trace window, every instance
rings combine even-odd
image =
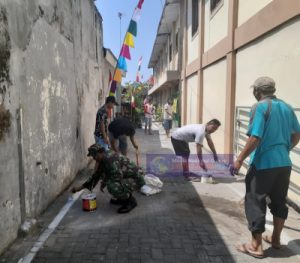
[[[169,62],[173,61],[172,60],[172,44],[170,44],[169,49]]]
[[[211,14],[213,14],[217,12],[222,5],[223,4],[223,0],[211,0],[210,3],[210,10]]]
[[[198,17],[199,13],[198,14],[199,10],[199,0],[192,0],[192,36],[194,36],[196,32],[197,34],[199,21]]]

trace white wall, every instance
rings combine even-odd
[[[188,10],[187,15],[188,13],[187,22],[187,64],[189,64],[193,61],[198,58],[199,54],[199,30],[198,28],[198,32],[193,35],[195,36],[192,36],[192,0],[188,0]]]
[[[274,0],[250,0],[252,1],[246,0],[239,0],[238,7],[238,26],[239,26],[245,22],[258,12],[268,4]]]
[[[300,64],[300,36],[299,32],[300,24],[300,20],[299,18],[290,22],[274,32],[238,51],[237,56],[237,72],[236,85],[237,89],[236,98],[236,105],[241,106],[249,106],[256,101],[255,100],[252,95],[252,91],[248,88],[258,77],[266,75],[271,77],[275,80],[277,89],[276,93],[281,99],[285,100],[293,106],[296,107],[300,107],[300,100],[298,95],[294,95],[300,93],[300,76],[299,72]]]
[[[227,36],[228,28],[228,18],[229,0],[224,0],[223,6],[217,11],[214,16],[211,16],[210,11],[210,1],[206,1],[205,6],[205,28],[204,47],[204,51],[206,51],[212,47],[225,37]]]
[[[226,82],[226,59],[219,62],[204,70],[203,75],[203,83],[204,87],[203,96],[204,100],[203,101],[203,121],[205,123],[214,118],[216,118],[221,122],[221,126],[212,136],[214,142],[218,153],[224,153],[224,149],[225,131],[224,127],[225,125],[225,114]]]
[[[198,78],[197,74],[195,74],[193,75],[187,79],[187,102],[186,106],[187,114],[187,124],[190,124],[197,123],[197,106],[199,102],[198,103],[199,91]]]

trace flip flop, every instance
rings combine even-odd
[[[241,244],[236,246],[237,251],[238,251],[247,255],[251,256],[255,258],[260,259],[264,258],[264,254],[262,253],[257,252],[249,247],[249,245],[245,244]]]
[[[268,235],[263,236],[262,238],[264,241],[272,246],[272,248],[276,249],[280,249],[281,247],[281,245],[279,244],[273,244],[271,240],[273,239]]]

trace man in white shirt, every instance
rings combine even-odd
[[[163,126],[166,132],[167,137],[169,138],[170,134],[170,130],[172,129],[172,125],[173,111],[172,104],[173,106],[173,101],[172,99],[168,99],[167,103],[164,105],[163,120]]]
[[[218,161],[218,158],[213,141],[212,140],[210,134],[214,132],[218,129],[221,124],[219,120],[215,119],[211,119],[208,123],[204,124],[193,124],[184,126],[180,128],[173,133],[171,137],[171,141],[176,155],[178,156],[182,156],[183,175],[186,179],[190,179],[191,176],[189,170],[189,166],[188,161],[190,153],[189,142],[196,142],[196,148],[200,167],[205,171],[207,171],[207,168],[203,160],[202,155],[202,150],[204,138],[207,140],[208,145],[212,152],[215,161]]]

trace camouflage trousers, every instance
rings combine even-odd
[[[145,185],[144,177],[144,173],[141,171],[136,172],[138,173],[123,173],[124,177],[122,179],[118,180],[108,180],[107,183],[107,189],[110,194],[115,198],[124,200],[129,198],[131,195],[133,191],[138,190],[144,185]]]

